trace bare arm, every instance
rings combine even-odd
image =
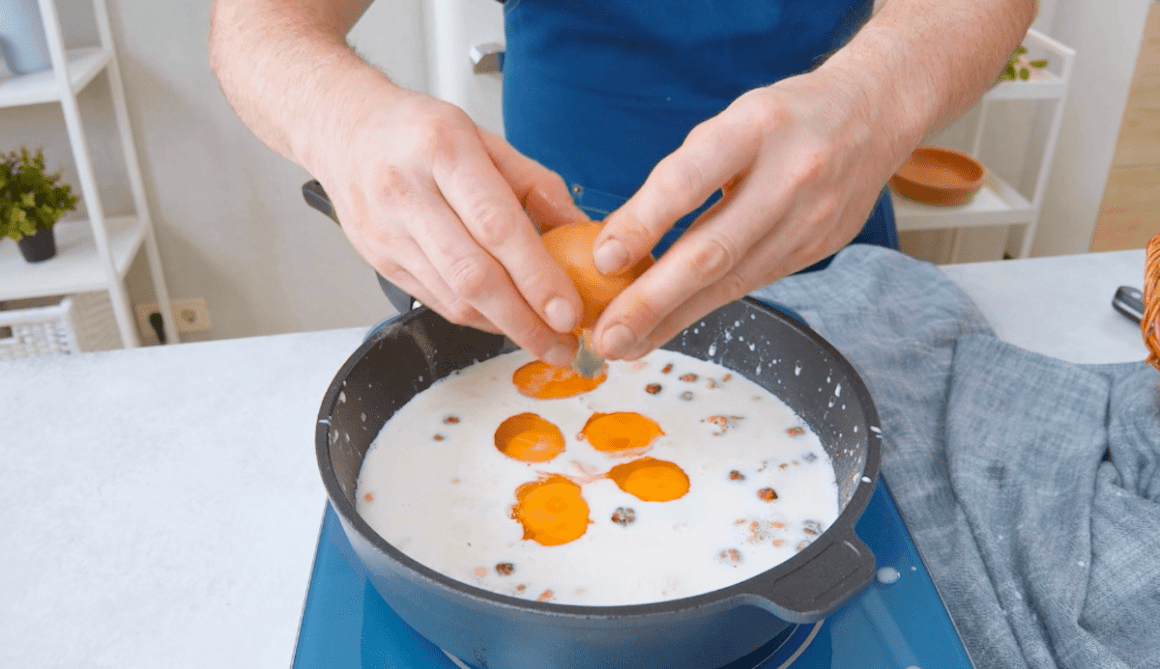
[[[923,139],[955,119],[987,90],[1019,43],[1036,12],[1036,0],[889,0],[852,40],[814,71],[741,95],[727,110],[695,127],[680,148],[658,163],[640,190],[612,216],[596,242],[595,263],[602,272],[615,273],[641,259],[673,224],[719,189],[724,194],[659,261],[609,305],[595,327],[596,350],[607,358],[639,358],[704,314],[759,287],[804,268],[842,248],[860,231],[886,181]]]
[[[845,48],[839,51],[821,67],[825,70],[841,70],[862,82],[867,99],[877,103],[894,101],[884,111],[897,118],[907,144],[915,144],[945,127],[976,103],[994,82],[1024,36],[1038,12],[1038,0],[971,0],[952,2],[933,0],[887,0],[879,11]]]
[[[212,65],[226,95],[241,118],[265,144],[304,167],[324,184],[351,245],[381,274],[453,322],[504,333],[533,354],[555,364],[569,364],[576,345],[570,333],[579,317],[580,301],[574,286],[541,244],[529,215],[545,228],[583,218],[560,177],[516,151],[501,138],[477,127],[462,110],[433,98],[397,87],[383,74],[363,61],[345,44],[345,35],[369,5],[370,0],[216,0],[212,15],[210,51]]]
[[[322,144],[303,140],[321,135],[335,141],[342,130],[330,126],[326,107],[355,92],[350,90],[360,82],[373,82],[385,93],[401,91],[384,75],[365,63],[348,46],[344,37],[374,0],[215,0],[212,13],[210,37],[210,61],[224,92],[241,119],[261,140],[277,152],[310,169],[311,147]]]

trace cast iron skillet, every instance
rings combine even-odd
[[[746,298],[725,306],[702,319],[662,347],[720,364],[775,393],[813,428],[835,465],[842,511],[833,525],[809,546],[783,564],[728,588],[690,598],[643,605],[596,607],[534,602],[489,592],[446,577],[409,558],[378,535],[356,513],[354,499],[358,473],[370,444],[393,413],[418,393],[454,371],[515,349],[507,338],[452,324],[424,306],[405,312],[374,332],[341,368],[323,399],[316,431],[316,455],[327,494],[354,549],[379,593],[399,616],[436,645],[480,669],[563,667],[620,667],[635,669],[714,669],[756,651],[792,624],[818,621],[858,592],[874,576],[875,558],[853,529],[869,500],[879,473],[881,441],[876,408],[855,369],[827,342],[804,325],[755,300]]]

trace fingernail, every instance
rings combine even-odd
[[[620,324],[612,326],[606,330],[601,341],[604,357],[615,359],[619,359],[636,346],[636,338],[633,332],[627,326]]]
[[[549,348],[542,359],[549,364],[558,367],[569,367],[572,363],[575,357],[575,353],[570,348],[563,344],[556,344]]]
[[[597,270],[606,275],[613,275],[618,274],[625,270],[628,259],[628,254],[622,243],[615,239],[608,239],[594,250],[594,262]]]
[[[554,297],[545,305],[545,314],[547,319],[548,325],[558,332],[563,333],[570,333],[576,326],[576,312],[568,301],[559,297]]]

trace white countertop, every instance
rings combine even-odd
[[[233,667],[286,669],[291,660],[325,499],[314,460],[314,424],[322,396],[340,366],[362,339],[363,329],[348,329],[0,363],[0,511],[0,668],[101,667],[128,669]],[[1109,306],[1118,285],[1142,285],[1144,251],[1123,252],[946,267],[943,271],[976,300],[1002,339],[1045,354],[1081,363],[1142,360],[1145,354],[1139,329]]]

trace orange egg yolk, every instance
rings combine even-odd
[[[618,275],[604,275],[596,269],[593,258],[594,243],[604,223],[592,221],[581,221],[555,228],[544,234],[541,238],[549,253],[563,268],[575,285],[583,303],[583,312],[578,329],[591,329],[607,305],[622,291],[653,264],[653,259],[647,256],[632,267]]]
[[[573,541],[584,534],[589,523],[589,507],[581,495],[581,489],[579,485],[559,475],[552,475],[543,480],[522,484],[516,491],[517,504],[512,508],[512,517],[523,525],[524,533],[523,538],[532,540],[544,546],[556,546]]]
[[[602,373],[594,379],[588,379],[581,376],[570,367],[558,367],[536,360],[517,369],[512,378],[513,383],[521,394],[538,399],[555,399],[571,397],[593,390],[607,379],[606,373]]]
[[[597,413],[590,417],[581,431],[585,438],[595,449],[605,452],[637,451],[648,447],[656,438],[665,434],[656,422],[644,416],[634,412]]]
[[[672,462],[660,460],[649,457],[645,457],[630,462],[615,466],[608,472],[607,477],[612,480],[624,491],[635,496],[644,501],[665,502],[677,499],[685,495],[690,487],[689,478],[679,466]]]
[[[544,462],[554,458],[564,451],[565,447],[564,437],[557,426],[533,413],[522,413],[506,419],[496,430],[494,439],[496,448],[505,455],[524,462]]]

